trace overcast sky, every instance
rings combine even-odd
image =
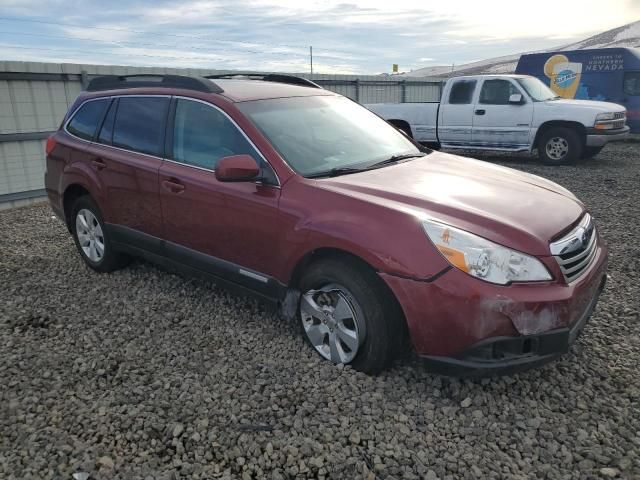
[[[22,60],[35,61],[305,72],[309,72],[309,45],[314,47],[314,73],[374,73],[389,72],[393,63],[398,63],[403,71],[434,65],[455,64],[568,44],[600,32],[640,19],[640,0],[529,0],[525,1],[471,0],[410,1],[402,0],[336,1],[296,0],[186,0],[182,1],[106,0],[60,1],[0,0],[0,60]]]

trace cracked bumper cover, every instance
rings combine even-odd
[[[380,274],[399,300],[405,314],[414,348],[433,371],[451,375],[506,373],[541,365],[567,352],[586,324],[596,305],[606,279],[607,253],[601,242],[596,256],[588,270],[578,279],[570,284],[551,282],[514,284],[507,286],[493,285],[474,278],[456,269],[452,269],[432,282],[424,282]],[[543,260],[558,279],[557,265],[551,256]]]

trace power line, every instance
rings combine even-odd
[[[90,54],[94,55],[97,53],[102,53],[110,55],[146,57],[173,60],[192,60],[215,61],[215,58],[195,57],[182,57],[158,55],[154,55],[138,53],[110,52],[99,52],[83,50],[63,48],[37,47],[29,47],[6,44],[0,44],[0,47],[29,50],[55,51],[71,53]],[[214,53],[210,55],[217,57],[221,57],[221,55]],[[307,58],[301,55],[297,58],[304,58],[306,63]]]
[[[112,55],[130,57],[138,57],[153,58],[165,60],[182,60],[210,62],[215,62],[217,58],[191,57],[183,57],[153,55],[138,53],[127,53],[109,52],[108,55]],[[95,55],[96,51],[79,50],[60,48],[25,47],[8,44],[0,44],[0,47],[7,48],[24,50],[47,51],[70,53],[77,53],[82,54]],[[307,64],[308,58],[305,56],[291,58],[301,59],[299,61],[301,65]],[[325,67],[344,68],[344,65],[328,64],[324,64]],[[221,70],[225,70],[225,68],[216,67],[215,69]],[[222,60],[229,60],[226,58],[219,58]],[[288,63],[296,63],[292,61]],[[221,57],[215,54],[211,54],[214,55]]]
[[[84,37],[80,38],[67,36],[30,33],[20,32],[0,31],[0,34],[15,35],[21,36],[36,37],[51,38],[69,40],[83,40],[102,43],[106,45],[124,46],[129,45],[134,47],[141,46],[171,48],[188,51],[193,50],[198,50],[213,53],[211,47],[199,47],[195,46],[181,47],[174,45],[137,42],[133,42],[109,40],[89,38]],[[226,52],[239,53],[261,54],[286,56],[297,55],[306,55],[302,53],[290,52],[279,52],[259,51],[242,49],[238,50],[216,50],[216,52],[222,51]],[[316,54],[316,57],[335,58],[342,58],[324,54]]]
[[[299,49],[307,49],[308,46],[281,44],[277,44],[236,40],[223,39],[204,34],[205,35],[182,34],[163,32],[142,31],[124,28],[106,27],[91,26],[78,24],[31,19],[15,17],[10,17],[0,16],[0,20],[42,24],[60,26],[66,26],[94,30],[99,30],[132,33],[140,35],[168,36],[179,38],[206,39],[218,42],[275,47],[279,47]],[[352,51],[340,50],[332,48],[321,48],[322,50],[355,55],[359,55]]]

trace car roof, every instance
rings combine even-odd
[[[317,88],[294,85],[284,83],[259,80],[241,79],[214,79],[215,83],[224,91],[218,94],[223,96],[234,102],[239,102],[277,98],[316,96],[335,96],[336,94],[327,90]]]

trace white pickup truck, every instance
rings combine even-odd
[[[447,80],[442,93],[441,102],[425,103],[371,104],[365,106],[421,143],[438,148],[453,149],[474,149],[520,152],[531,152],[537,148],[540,160],[547,164],[565,164],[596,155],[608,141],[624,138],[630,132],[626,122],[626,111],[624,107],[613,103],[595,101],[562,99],[537,78],[524,75],[478,75],[457,77]]]

